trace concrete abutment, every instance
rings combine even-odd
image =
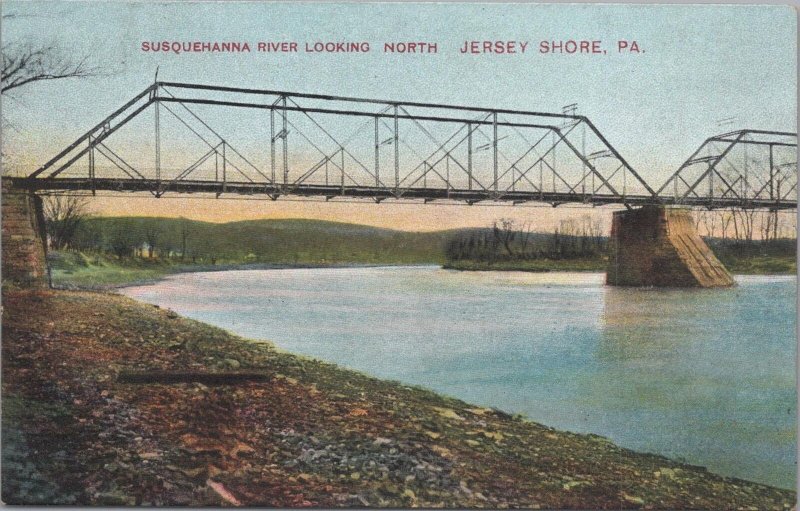
[[[732,276],[698,234],[690,210],[685,208],[658,206],[646,206],[641,208],[614,213],[611,234],[609,260],[606,281],[608,285],[623,286],[688,287],[726,287],[735,284]]]

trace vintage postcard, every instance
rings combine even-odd
[[[8,0],[2,3],[2,496],[4,504],[103,506],[787,510],[796,508],[797,445],[796,335],[797,85],[797,12],[788,5],[684,5],[483,3],[77,2]]]

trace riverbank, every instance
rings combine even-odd
[[[465,260],[449,261],[444,264],[442,268],[464,271],[508,271],[541,272],[561,271],[568,272],[605,272],[607,264],[606,258],[582,258],[555,260],[551,259],[537,259],[491,262],[485,261]]]
[[[702,468],[620,448],[600,437],[562,432],[495,410],[480,408],[418,388],[373,378],[329,364],[281,352],[268,344],[252,342],[168,311],[115,295],[88,292],[7,290],[4,295],[3,390],[3,498],[6,503],[209,505],[438,507],[787,509],[794,504],[796,493],[712,474]],[[120,383],[119,374],[157,370],[173,374],[220,372],[257,374],[269,378],[226,385],[195,383]]]
[[[229,262],[217,264],[190,264],[177,261],[168,261],[153,259],[132,258],[124,260],[118,260],[110,256],[88,255],[76,252],[62,253],[50,258],[52,286],[57,289],[68,290],[108,291],[127,286],[143,285],[155,282],[169,275],[182,273],[242,270],[263,270],[309,268],[338,268],[387,266],[387,264],[375,263],[309,262],[287,263],[257,262]],[[414,266],[412,263],[404,266]]]
[[[536,259],[488,262],[490,261],[464,260],[448,261],[444,263],[443,268],[465,271],[518,271],[535,272],[570,271],[605,272],[607,268],[607,258],[599,256],[595,258],[553,259]],[[733,254],[729,252],[720,252],[719,259],[732,274],[753,275],[792,275],[797,273],[797,264],[795,256],[790,254],[782,255],[752,255],[745,256]]]
[[[352,261],[336,260],[273,261],[223,260],[216,264],[202,263],[193,264],[187,261],[167,259],[132,257],[120,259],[106,254],[91,254],[69,251],[51,253],[48,258],[53,286],[60,289],[109,290],[119,287],[151,283],[172,274],[191,272],[262,269],[366,267],[400,265],[404,266],[442,264],[443,268],[464,271],[512,271],[545,272],[558,271],[605,272],[608,258],[601,256],[589,258],[554,259],[535,259],[487,262],[475,260],[440,261],[429,257],[392,259],[388,256],[371,261],[356,257]],[[728,251],[720,251],[721,262],[734,274],[795,274],[797,270],[796,260],[792,254],[779,254],[738,256]]]
[[[759,275],[793,275],[797,274],[797,263],[796,254],[774,255],[762,255],[749,257],[732,255],[725,252],[717,253],[718,258],[732,274]]]

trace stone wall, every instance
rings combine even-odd
[[[642,208],[614,213],[611,236],[611,250],[606,282],[610,285],[625,286],[687,287],[720,287],[733,285],[733,278],[698,234],[690,210],[681,208],[649,206]]]
[[[11,189],[4,180],[0,200],[2,207],[2,286],[10,285],[37,288],[47,287],[49,281],[47,273],[44,231],[44,219],[41,198],[25,191]]]

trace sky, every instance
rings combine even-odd
[[[796,132],[796,13],[789,6],[701,5],[484,4],[428,3],[336,4],[292,3],[22,2],[4,1],[2,34],[4,44],[31,40],[52,41],[77,55],[87,55],[106,71],[103,76],[34,84],[3,100],[5,165],[21,173],[37,167],[152,82],[157,66],[160,80],[179,81],[409,101],[452,103],[475,106],[560,112],[563,105],[578,103],[578,113],[588,116],[611,143],[651,185],[659,186],[707,136],[744,127]],[[213,221],[252,218],[304,217],[346,221],[417,230],[483,225],[498,217],[512,217],[546,226],[577,210],[571,209],[372,204],[336,204],[301,201],[233,201],[96,198],[92,206],[98,214],[182,215]],[[298,41],[299,53],[154,53],[141,50],[144,41]],[[542,54],[537,51],[540,40],[600,40],[607,55]],[[526,54],[460,54],[465,41],[528,41]],[[374,50],[368,53],[305,53],[306,42],[369,41]],[[383,42],[435,41],[437,54],[383,54]],[[617,52],[617,40],[637,41],[640,53]],[[733,123],[721,127],[718,120],[734,117]]]

